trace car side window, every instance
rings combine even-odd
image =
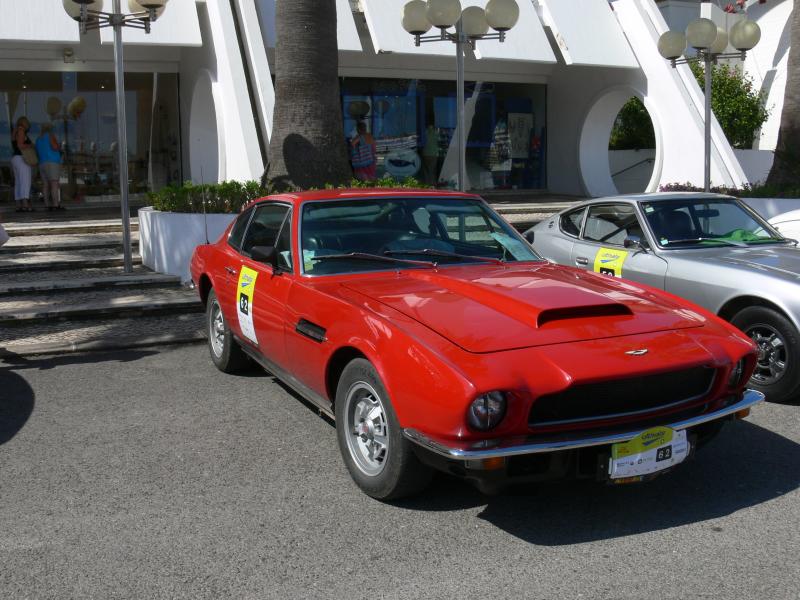
[[[584,215],[586,208],[582,206],[582,208],[566,213],[560,217],[560,229],[566,234],[575,237],[579,237]]]
[[[275,246],[280,229],[289,210],[288,206],[280,204],[263,204],[256,207],[255,212],[247,229],[241,249],[242,253],[249,256],[253,247],[258,246]]]
[[[622,246],[625,239],[630,236],[645,237],[634,206],[630,204],[613,204],[611,205],[595,205],[589,207],[583,234],[583,239],[606,244]]]
[[[237,250],[241,249],[242,240],[250,219],[253,214],[253,208],[251,208],[240,214],[232,228],[228,238],[228,243]]]
[[[285,218],[275,245],[278,258],[278,266],[283,270],[291,272],[292,268],[291,235],[291,218],[292,214],[290,210]]]

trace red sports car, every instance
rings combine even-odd
[[[763,395],[744,388],[757,359],[753,342],[730,325],[686,301],[645,286],[547,262],[479,197],[468,194],[396,189],[325,191],[271,196],[249,204],[216,243],[197,247],[191,263],[192,278],[207,309],[210,355],[217,368],[229,373],[255,360],[335,420],[339,446],[349,473],[365,493],[380,499],[398,498],[422,490],[436,468],[462,477],[488,491],[506,483],[581,476],[616,483],[639,481],[674,467],[719,431],[724,420],[744,417]]]

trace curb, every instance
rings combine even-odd
[[[56,342],[20,345],[15,347],[13,344],[5,347],[0,347],[0,359],[24,356],[47,355],[65,354],[85,352],[121,350],[145,347],[198,343],[205,342],[207,338],[204,333],[191,336],[177,336],[173,335],[159,336],[154,336],[146,338],[122,338],[81,342]]]

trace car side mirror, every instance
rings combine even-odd
[[[279,270],[277,262],[278,254],[274,246],[253,246],[250,251],[252,260],[270,265],[275,271]]]
[[[534,237],[535,231],[534,233],[533,229],[528,229],[530,230],[525,231],[523,235],[525,239],[530,243],[528,244],[533,244],[534,242]]]
[[[645,250],[647,247],[647,243],[638,236],[630,235],[623,240],[623,245],[626,249],[639,250]]]

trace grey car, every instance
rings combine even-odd
[[[785,238],[754,211],[735,198],[716,194],[680,193],[660,193],[601,198],[581,203],[545,219],[524,234],[538,253],[555,262],[647,284],[685,298],[728,320],[751,337],[759,347],[758,362],[750,384],[773,401],[793,400],[800,396],[800,251],[795,240]]]

